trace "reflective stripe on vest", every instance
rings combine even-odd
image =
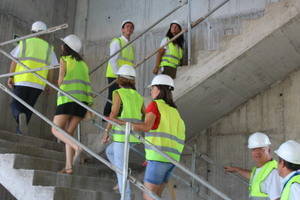
[[[53,48],[49,43],[42,39],[38,38],[28,38],[30,39],[23,40],[19,43],[20,51],[18,56],[20,61],[31,69],[34,69],[42,67],[49,66],[51,62],[51,60],[50,56],[53,50]],[[47,84],[31,73],[24,73],[26,74],[15,75],[14,77],[14,81],[15,83],[24,82],[29,82],[34,83],[40,85],[44,87]],[[44,78],[47,79],[48,74],[48,70],[45,70],[41,71],[35,72]],[[15,72],[20,72],[28,70],[19,64],[18,64],[17,63]]]
[[[89,77],[89,71],[88,67],[84,61],[78,61],[70,56],[65,56],[61,58],[66,62],[66,73],[63,82],[60,86],[60,89],[66,92],[71,95],[75,98],[82,102],[86,102],[86,103],[90,104],[93,102],[91,90],[91,85]],[[61,93],[58,93],[57,105],[59,105],[70,102],[75,102],[69,98]]]
[[[281,194],[281,196],[280,200],[289,200],[290,194],[290,192],[292,184],[296,183],[300,184],[300,172],[296,172],[298,173],[295,173],[293,177],[286,183]]]
[[[124,49],[120,52],[118,57],[117,62],[118,67],[122,67],[121,66],[126,64],[134,67],[135,55],[134,49],[132,45],[130,45]],[[114,72],[110,63],[109,61],[108,64],[106,72],[106,77],[112,78],[116,78],[117,77]],[[120,48],[122,48],[128,43],[121,37],[117,38],[115,38],[111,41],[117,41],[119,44]]]
[[[152,130],[145,134],[145,139],[154,145],[159,149],[177,161],[179,161],[182,152],[184,147],[185,135],[185,125],[178,112],[177,109],[174,108],[165,103],[163,100],[155,100],[156,103],[161,116],[160,122],[156,130]],[[155,151],[151,149],[152,148],[145,144],[146,159],[151,160],[163,162],[171,162],[165,158],[161,155]]]
[[[251,200],[253,196],[254,197],[259,197],[264,199],[267,198],[268,200],[268,194],[262,192],[261,189],[261,185],[269,175],[274,169],[277,169],[277,161],[273,160],[264,164],[259,172],[255,175],[256,167],[253,168],[251,174],[249,185],[249,196]],[[254,174],[255,176],[254,178]]]
[[[183,56],[183,52],[182,48],[177,45],[176,45],[172,42],[168,44],[165,53],[162,58],[160,65],[162,67],[167,66],[175,68],[180,65],[180,62]]]
[[[143,98],[136,90],[132,89],[121,88],[116,90],[112,93],[118,93],[120,97],[122,104],[122,108],[121,115],[117,118],[128,122],[141,122],[142,116]],[[113,136],[112,139],[114,142],[124,142],[125,130],[120,127],[116,126],[112,126],[111,132]],[[131,135],[129,140],[130,142],[139,143],[140,141],[136,138],[132,136]]]

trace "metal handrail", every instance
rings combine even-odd
[[[142,36],[149,31],[158,24],[173,13],[182,7],[187,4],[187,0],[180,5],[175,8],[164,16],[162,17],[154,23],[144,31],[137,36],[137,37],[130,41],[122,48],[121,48],[113,54],[110,56],[104,59],[104,61],[98,66],[92,70],[91,70],[90,74],[92,74],[107,62],[113,57],[119,53],[124,49],[127,47]]]
[[[136,133],[131,134],[138,139],[147,146],[161,155],[165,158],[167,159],[173,164],[184,172],[192,177],[197,181],[204,186],[209,189],[223,199],[228,200],[232,200],[228,196],[214,187],[208,182],[203,178],[196,174],[192,172],[186,167],[175,160],[169,156],[169,155],[162,151],[157,147],[140,135]]]
[[[34,37],[46,34],[52,33],[56,31],[68,28],[68,24],[63,24],[58,26],[57,26],[49,28],[49,29],[35,33],[29,34],[25,36],[20,37],[15,39],[0,43],[0,47],[5,45],[20,41],[26,39],[33,37]]]
[[[159,50],[175,40],[189,30],[187,29],[189,28],[184,28],[186,29],[183,29],[176,35],[165,44],[158,48],[152,53],[144,58],[141,62],[138,63],[133,67],[137,68],[146,61],[156,54]],[[223,6],[228,2],[231,0],[226,0],[220,4],[213,9],[203,17],[202,17],[198,19],[194,22],[191,24],[191,28],[193,28],[206,19],[211,15],[217,10]],[[105,87],[101,89],[99,93],[101,94],[103,92],[116,82],[116,79],[109,84],[105,86]]]
[[[122,174],[123,172],[118,168],[105,159],[100,156],[81,143],[79,142],[71,136],[65,131],[59,127],[46,117],[31,106],[19,97],[12,92],[6,87],[1,83],[0,84],[0,89],[1,89],[8,94],[14,98],[30,110],[47,123],[56,129],[62,134],[66,137],[85,151],[107,166],[111,169],[118,173]],[[149,190],[140,182],[137,179],[130,175],[128,175],[128,179],[140,189],[148,194],[153,198],[156,200],[160,200],[160,198],[155,194]]]
[[[44,82],[57,91],[58,91],[83,107],[89,111],[93,113],[97,116],[116,126],[121,127],[120,125],[108,119],[103,115],[98,112],[85,104],[81,102],[68,93],[60,89],[52,83],[46,79],[35,72],[32,72],[32,74]],[[1,48],[0,49],[0,53],[1,53],[12,60],[13,61],[17,63],[23,67],[29,70],[31,69],[29,67],[25,65],[17,59],[6,52]]]
[[[55,65],[51,66],[47,66],[33,69],[32,69],[19,72],[15,72],[3,74],[0,75],[0,78],[10,77],[11,76],[23,74],[28,73],[39,71],[41,71],[55,69],[59,68],[60,65]]]
[[[134,133],[134,136],[140,140],[140,141],[146,145],[147,145],[155,151],[159,153],[164,157],[169,160],[169,161],[189,175],[193,177],[199,182],[203,185],[222,198],[226,200],[231,200],[228,196],[221,192],[211,185],[205,180],[196,174],[190,171],[184,166],[182,165],[165,153],[157,148],[156,146],[152,144],[140,135]],[[44,78],[39,75],[35,72],[33,72],[33,76],[34,75],[43,81],[56,90],[60,92],[80,105],[95,114],[99,117],[106,120],[107,121],[114,125],[119,126],[118,124],[112,121],[107,119],[102,115],[96,111],[82,103],[72,96],[70,95],[66,92],[61,90],[51,83]],[[97,154],[93,155],[93,152],[89,151],[89,149],[74,139],[72,140],[71,136],[70,136],[65,132],[63,133],[68,137],[70,137],[69,139],[81,147],[96,158],[99,156]],[[195,22],[192,25],[192,27],[195,26],[201,22],[214,12],[216,10],[222,6],[230,0],[226,0],[226,1],[214,9],[208,14],[207,14],[205,18],[200,18]],[[28,69],[30,69],[29,67],[20,62],[16,59],[10,55],[8,54],[0,48],[0,52],[11,59],[12,60],[18,63],[24,67]],[[15,95],[11,92],[4,86],[1,83],[1,88],[19,101],[21,102],[22,100]],[[187,31],[187,29],[183,29],[179,34],[172,38],[169,42],[173,41],[185,32]],[[49,120],[39,113],[41,118],[45,120]],[[150,191],[150,195],[155,197],[156,196],[151,193]],[[51,122],[50,123],[52,126],[56,125]],[[23,100],[23,105],[24,103],[27,104]],[[58,130],[63,131],[62,129],[58,129]],[[146,59],[146,57],[144,61],[148,60]],[[115,171],[119,170],[117,169],[117,167]],[[98,159],[101,161],[101,158]],[[110,163],[107,165],[110,166]],[[26,105],[30,107],[28,104]],[[149,193],[149,191],[146,192]],[[32,107],[31,108],[34,110]]]

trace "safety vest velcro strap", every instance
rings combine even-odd
[[[47,61],[40,59],[32,57],[24,57],[17,59],[21,61],[30,60],[38,62],[43,63],[47,65],[49,64]]]
[[[134,63],[134,60],[129,59],[122,56],[120,56],[119,59],[133,63]]]
[[[270,200],[270,198],[268,197],[249,197],[250,200]]]
[[[176,154],[180,156],[181,154],[178,150],[174,148],[161,146],[155,145],[155,147],[161,151],[166,152],[168,152]],[[145,144],[145,149],[151,150],[156,151],[154,150],[149,146],[151,145]]]
[[[179,143],[180,144],[184,145],[184,143],[185,145],[184,140],[180,139],[173,135],[167,133],[161,132],[146,132],[145,135],[145,137],[154,137],[167,138],[175,141]]]
[[[88,96],[92,96],[92,93],[87,92],[79,90],[72,90],[68,91],[64,91],[67,92],[69,94],[82,94]],[[66,96],[60,92],[58,93],[58,97],[59,97]]]
[[[86,85],[91,86],[91,83],[87,81],[79,80],[64,80],[62,84],[64,85],[71,84],[77,84],[78,83]]]
[[[167,57],[175,59],[179,61],[181,60],[177,57],[173,55],[167,54],[166,54],[162,57]]]
[[[161,62],[164,62],[162,61],[170,63],[176,66],[179,66],[179,63],[175,63],[171,61],[166,59],[162,59]]]

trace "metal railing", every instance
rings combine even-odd
[[[154,27],[169,16],[176,11],[182,7],[187,4],[187,1],[183,2],[183,3],[172,10],[164,16],[162,17],[154,23],[144,31],[137,36],[132,40],[128,42],[128,43],[113,54],[110,56],[104,59],[104,61],[98,66],[92,70],[91,70],[90,74],[94,73],[97,70],[106,63],[113,57],[119,53],[124,49],[130,45],[146,33],[148,32]]]
[[[166,43],[152,52],[152,53],[147,56],[134,66],[136,68],[137,68],[153,56],[162,48],[166,46],[170,43],[172,42],[185,33],[188,32],[189,28],[184,28],[186,29],[183,29],[176,35]],[[206,19],[216,11],[230,1],[231,0],[225,0],[225,1],[221,3],[204,16],[197,19],[195,22],[191,23],[191,29],[193,28],[202,22]],[[101,94],[103,92],[115,83],[116,83],[116,80],[113,81],[104,87],[98,92]]]
[[[128,174],[128,156],[129,158],[128,137],[126,142],[125,140],[124,158],[127,164],[124,163],[123,172],[119,169],[100,156],[91,151],[90,149],[76,140],[67,133],[52,122],[42,114],[36,110],[24,101],[18,97],[2,84],[0,84],[0,88],[25,106],[49,124],[60,132],[67,138],[74,143],[100,161],[118,173],[123,175],[122,200],[125,196],[126,182],[127,179],[133,183],[139,188],[155,199],[160,199],[157,195],[150,191],[145,188],[142,183],[136,180],[135,178]],[[159,149],[140,135],[136,133],[131,134],[137,138],[145,145],[146,145],[158,153],[159,153],[184,172],[189,175],[194,179],[217,195],[223,199],[230,200],[228,196],[217,189],[211,185],[204,179],[198,175],[191,171],[181,164]],[[44,82],[57,91],[58,91],[97,116],[116,126],[123,127],[112,121],[107,119],[101,114],[96,111],[83,103],[79,101],[71,95],[64,91],[60,89],[50,82],[35,72],[33,70],[32,74]],[[221,4],[214,9],[204,17],[200,18],[191,25],[192,28],[197,25],[222,6],[230,0],[227,0]],[[28,70],[30,70],[30,68],[22,63],[18,60],[0,48],[0,52],[4,55]],[[178,34],[169,41],[166,45],[171,42],[178,38],[179,36],[188,31],[188,29],[184,29]],[[130,131],[130,123],[127,121],[125,130],[126,136],[129,137]],[[151,57],[156,54],[158,50],[156,50],[153,54],[146,58],[140,63],[135,66],[136,67],[140,65]],[[25,36],[17,39],[22,40],[28,38],[30,36]],[[5,43],[1,43],[0,46],[4,44],[13,43],[9,41]],[[32,33],[32,37],[37,36]],[[17,40],[13,40],[14,43]],[[47,32],[43,33],[46,34]]]
[[[68,139],[77,145],[85,151],[110,168],[116,172],[116,173],[123,174],[123,173],[120,169],[116,167],[106,160],[92,151],[87,147],[75,139],[71,136],[65,131],[59,127],[38,111],[28,104],[23,100],[17,96],[6,87],[0,83],[0,88],[5,92],[14,98],[46,122],[50,125],[56,129]],[[41,76],[35,72],[30,72],[35,76],[44,82],[57,91],[58,91],[72,100],[99,117],[116,126],[121,126],[114,122],[107,119],[102,115],[88,106],[78,100],[71,95],[64,91],[60,89],[46,79]],[[131,175],[128,175],[128,180],[134,184],[140,189],[149,195],[156,200],[161,200],[158,196],[146,188],[145,189],[144,185]],[[30,68],[0,48],[0,53],[17,63],[28,70],[30,70]],[[48,31],[44,31],[35,34],[31,34],[27,36],[21,37],[21,38],[25,39],[36,36],[49,33]],[[12,40],[5,43],[7,44],[15,42],[15,40],[21,40],[19,37],[18,39]],[[65,26],[55,29],[55,31],[65,28]],[[124,196],[124,194],[121,195]]]

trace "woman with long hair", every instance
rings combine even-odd
[[[161,48],[158,53],[156,59],[156,63],[154,68],[153,71],[154,74],[158,74],[160,72],[163,74],[169,75],[171,78],[175,79],[176,77],[177,67],[181,65],[181,63],[183,55],[183,44],[184,42],[183,35],[181,35],[175,40],[164,47]],[[178,21],[175,21],[171,22],[170,27],[167,33],[165,38],[161,41],[161,46],[165,45],[166,43],[176,35],[182,31],[182,27]]]
[[[62,39],[63,43],[62,48],[62,55],[60,61],[60,67],[58,81],[58,85],[60,89],[66,92],[71,95],[78,100],[87,105],[91,105],[93,101],[91,94],[91,85],[89,75],[89,68],[82,58],[79,53],[81,49],[82,45],[80,39],[75,35],[70,35]],[[87,111],[87,110],[75,102],[71,99],[61,93],[58,93],[57,102],[57,107],[55,115],[53,121],[57,126],[66,131],[69,135],[73,136],[75,130],[77,126],[84,117]],[[72,166],[74,161],[79,154],[81,150],[81,148],[59,132],[56,128],[52,128],[52,132],[59,140],[63,141],[66,145],[66,159],[65,168],[60,171],[60,173],[72,174],[73,172]]]
[[[143,117],[144,111],[144,102],[143,98],[136,90],[135,85],[135,81],[136,73],[134,67],[128,65],[124,65],[119,68],[117,73],[118,77],[117,79],[117,83],[120,88],[113,91],[112,106],[111,112],[109,118],[115,120],[120,120],[125,123],[128,122],[141,122]],[[108,123],[103,136],[102,141],[104,143],[108,143],[111,138],[112,142],[106,149],[106,154],[110,162],[116,166],[117,168],[122,169],[124,160],[123,156],[125,136],[125,131],[121,127],[113,126]],[[129,181],[126,188],[126,193],[125,200],[131,200],[131,191]],[[122,188],[122,175],[116,173],[118,182],[118,187],[121,194]],[[132,136],[130,136],[129,140],[130,144],[135,143],[139,143],[138,139]],[[111,132],[112,138],[110,137],[109,132]]]
[[[167,75],[161,74],[154,77],[150,86],[151,88],[151,96],[153,100],[146,108],[144,122],[138,123],[133,123],[132,126],[133,131],[145,132],[145,139],[154,145],[159,149],[177,161],[179,161],[184,147],[185,137],[185,125],[172,98],[172,91],[174,88],[174,82],[172,78]],[[146,171],[144,177],[144,186],[161,197],[163,191],[173,169],[174,169],[174,165],[167,159],[146,145],[145,149],[147,164]],[[152,198],[145,193],[143,196],[145,200],[152,200]],[[125,124],[125,122],[115,121],[121,124]]]

